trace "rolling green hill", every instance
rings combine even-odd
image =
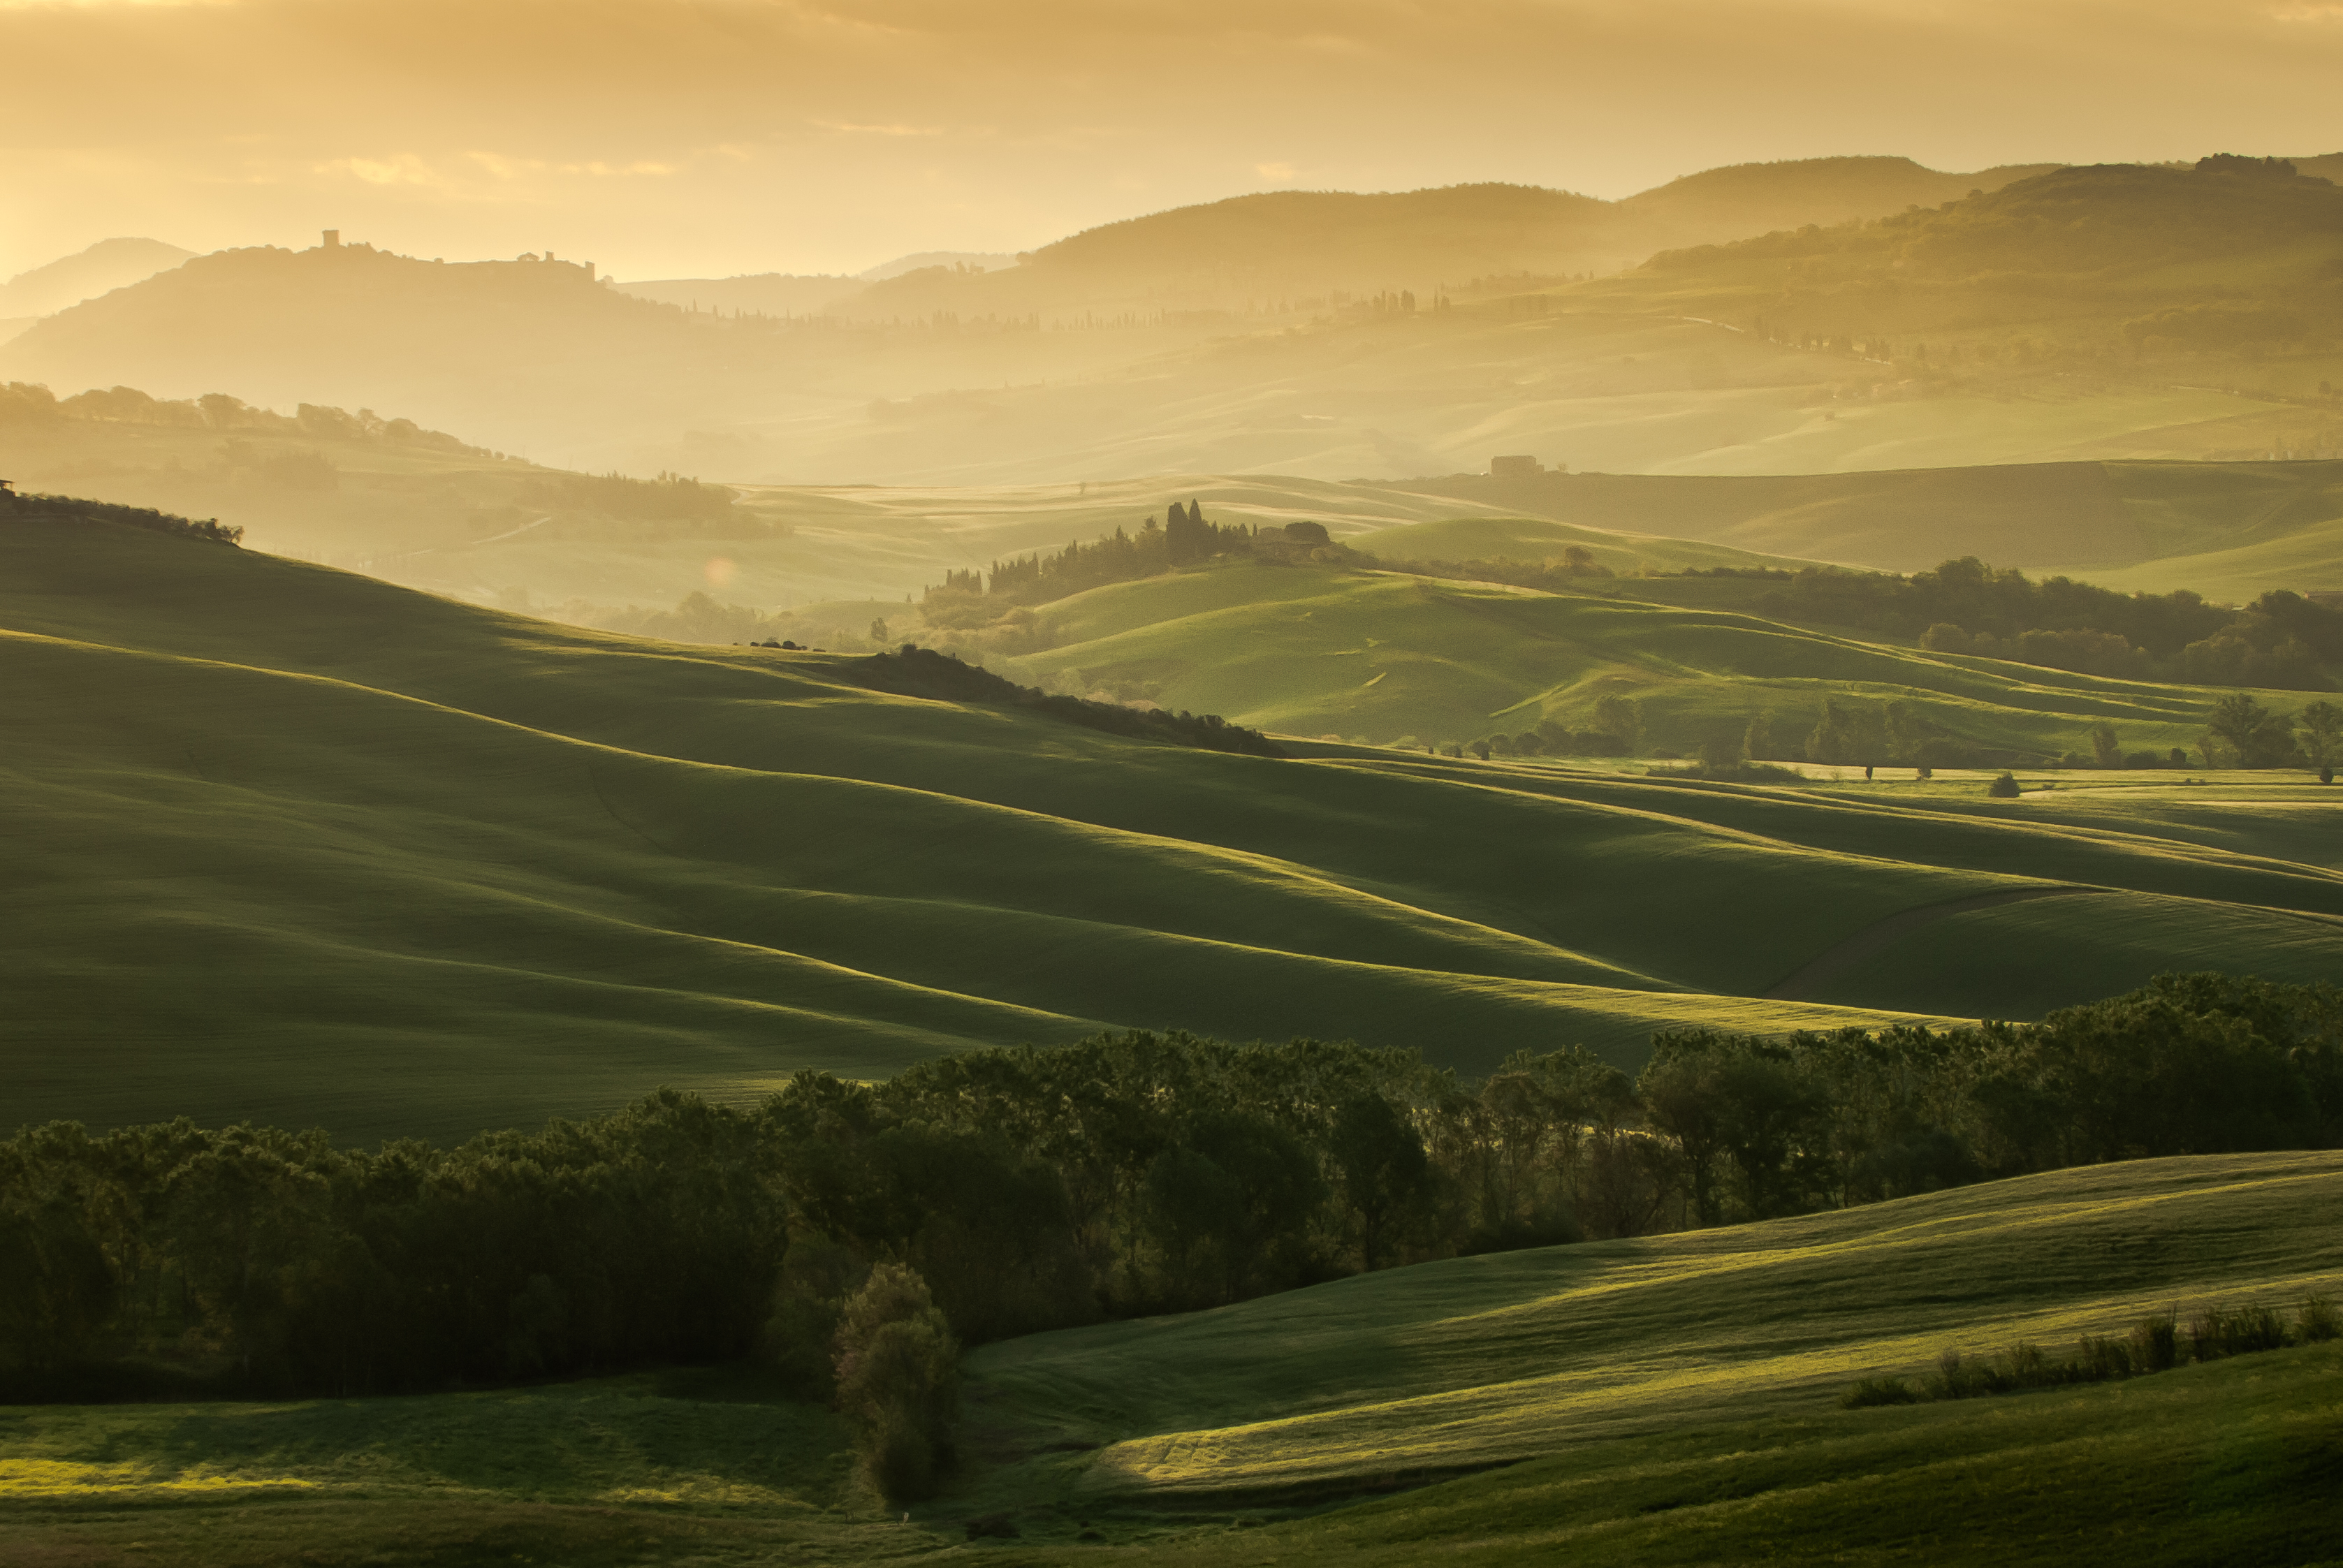
[[[899,602],[943,576],[1160,518],[1173,500],[1200,499],[1217,519],[1272,528],[1311,519],[1352,544],[1393,559],[1544,558],[1576,543],[1615,570],[1824,562],[1907,571],[1966,553],[2041,576],[2056,571],[2127,589],[2193,588],[2217,600],[2247,601],[2268,588],[2343,589],[2343,465],[2333,461],[2055,463],[1794,475],[1547,474],[1523,480],[1468,474],[1394,481],[1336,481],[1273,474],[1167,473],[1141,479],[984,487],[728,487],[737,504],[678,513],[655,487],[587,479],[467,446],[455,438],[398,439],[397,420],[351,423],[327,409],[299,417],[230,410],[218,424],[194,407],[113,392],[52,406],[0,396],[0,473],[27,491],[59,491],[243,526],[250,545],[456,597],[589,624],[637,628],[693,593],[767,616],[799,612],[778,635],[830,648],[860,646],[873,618],[903,628]],[[672,623],[667,634],[692,640],[749,640],[721,618]]]
[[[1034,1335],[973,1352],[969,1363],[977,1404],[1059,1494],[1268,1492],[1471,1469],[1696,1425],[1769,1422],[1818,1414],[1857,1376],[1921,1372],[1946,1347],[1988,1356],[2022,1339],[2062,1350],[2084,1332],[2117,1333],[2166,1306],[2295,1301],[2343,1285],[2343,1158],[2298,1153],[2129,1162],[2016,1180],[1796,1220],[1450,1261],[1373,1274],[1205,1313]]]
[[[2070,462],[1789,476],[1549,474],[1532,478],[1456,477],[1409,481],[1392,488],[1484,507],[1494,518],[1528,514],[1581,529],[1620,530],[1761,553],[1908,573],[1966,554],[2037,575],[2061,573],[2130,590],[2194,589],[2217,601],[2249,599],[2268,588],[2343,588],[2343,461],[2269,462]],[[1355,547],[1395,558],[1544,558],[1579,538],[1513,523],[1519,537],[1403,531],[1347,540]]]
[[[1557,592],[1367,571],[1245,563],[1100,588],[1042,608],[1035,631],[1044,648],[1015,658],[1011,667],[1069,689],[1141,695],[1166,707],[1222,713],[1242,723],[1293,734],[1423,744],[1534,729],[1544,719],[1583,729],[1598,698],[1624,695],[1642,702],[1648,747],[1683,757],[1708,739],[1737,739],[1754,717],[1768,713],[1785,738],[1811,730],[1825,694],[1875,704],[1895,701],[1964,745],[2056,757],[2087,749],[2090,729],[2111,722],[2128,749],[2194,746],[2216,691],[2081,675],[1791,627],[1737,611],[1765,583],[1588,578],[1582,592]],[[2265,692],[2265,699],[2292,712],[2302,697]],[[1430,543],[1463,532],[1433,527]],[[1472,524],[1469,538],[1486,540],[1491,529]]]
[[[16,861],[7,889],[6,1103],[17,1120],[241,1119],[435,1135],[615,1104],[659,1081],[745,1096],[806,1065],[867,1076],[971,1042],[1066,1040],[1108,1025],[1179,1027],[1242,1039],[1312,1034],[1413,1047],[1470,1073],[1520,1048],[1582,1041],[1632,1064],[1655,1025],[1695,1020],[1765,1030],[1906,1014],[2016,1015],[2126,989],[2160,969],[2220,967],[2296,979],[2332,973],[2343,903],[2318,788],[2247,775],[2216,790],[2171,783],[1986,801],[1977,784],[1789,789],[1687,785],[1540,764],[1479,765],[1340,746],[1283,762],[1120,739],[1021,711],[873,692],[845,657],[639,642],[481,610],[317,567],[130,529],[20,522],[0,526],[0,717]],[[1700,658],[1783,648],[1834,679],[1893,654],[1717,616],[1688,618]],[[1665,632],[1649,608],[1399,585],[1433,616],[1586,617]],[[2070,681],[2000,700],[2012,723],[2064,724],[2074,703],[2147,715],[2179,695]],[[1993,677],[1939,661],[1954,697],[1979,703]],[[2042,923],[2033,899],[2054,890],[2094,919]],[[1917,909],[1929,934],[1908,940],[1866,932]],[[1333,579],[1345,603],[1390,592],[1381,579]]]

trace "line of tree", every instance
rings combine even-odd
[[[492,457],[496,455],[402,417],[385,418],[364,407],[354,414],[336,407],[302,404],[288,417],[220,392],[186,399],[158,399],[135,387],[92,388],[60,399],[42,384],[10,382],[0,386],[0,425],[45,423],[62,419],[287,435],[410,447],[462,456]]]
[[[939,1336],[968,1343],[1113,1316],[1203,1307],[1415,1260],[1861,1204],[2014,1173],[2135,1157],[2334,1145],[2343,1135],[2343,993],[2200,973],[2024,1024],[1752,1037],[1699,1029],[1662,1032],[1637,1080],[1581,1048],[1513,1056],[1479,1084],[1429,1067],[1414,1052],[1305,1040],[1243,1047],[1178,1034],[1104,1034],[1071,1046],[963,1051],[868,1084],[807,1071],[759,1106],[722,1107],[667,1090],[612,1115],[437,1148],[411,1140],[344,1149],[321,1133],[161,1123],[95,1135],[64,1122],[21,1131],[0,1147],[0,1373],[10,1397],[94,1397],[167,1388],[337,1393],[440,1387],[757,1354],[811,1395],[864,1401],[871,1429],[942,1436],[950,1402],[932,1377],[857,1384],[844,1358],[886,1322],[906,1322],[885,1364],[937,1367]]]
[[[619,518],[654,520],[704,520],[727,518],[733,514],[739,491],[662,470],[653,480],[635,479],[613,471],[608,474],[555,473],[533,480],[521,489],[517,498],[518,506],[598,514]]]
[[[2294,715],[2271,710],[2248,692],[2227,692],[2207,709],[2194,752],[2183,748],[2126,749],[2119,730],[2110,722],[2092,726],[2088,750],[2046,756],[1981,745],[1938,724],[1921,704],[1899,698],[1872,704],[1843,693],[1825,692],[1811,724],[1767,709],[1752,716],[1739,734],[1713,734],[1694,748],[1699,764],[1722,778],[1748,764],[1802,760],[1842,766],[1898,766],[1923,769],[2045,765],[2116,769],[2302,769],[2318,770],[2325,782],[2343,759],[2343,704],[2314,700]],[[1636,755],[1644,731],[1640,703],[1613,693],[1598,699],[1577,727],[1549,718],[1527,734],[1483,737],[1461,748],[1482,756],[1555,754],[1626,756]]]
[[[2036,583],[2019,570],[1991,568],[1972,556],[1908,577],[1825,568],[1805,568],[1755,603],[1756,612],[1795,622],[1855,628],[1916,638],[1931,650],[2006,659],[2083,673],[2207,685],[2308,690],[2334,689],[2327,668],[2343,661],[2343,612],[2285,590],[2271,590],[2241,610],[2213,605],[2190,590],[2128,595],[2057,576]]]
[[[18,495],[5,481],[0,481],[0,518],[24,522],[40,521],[75,524],[108,524],[237,547],[245,532],[242,527],[221,525],[216,518],[196,520],[156,510],[74,498],[36,493]]]

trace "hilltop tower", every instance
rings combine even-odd
[[[322,231],[321,248],[331,250],[340,248],[340,231],[337,229],[327,229]]]

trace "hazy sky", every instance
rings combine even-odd
[[[1496,178],[1617,196],[1714,165],[1852,152],[1902,152],[1939,168],[2343,149],[2343,0],[0,0],[0,277],[112,235],[146,235],[191,247],[310,243],[321,226],[407,253],[466,259],[548,248],[630,276],[853,269],[921,248],[1022,250],[1100,221],[1270,187],[1389,189]]]

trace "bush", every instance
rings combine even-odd
[[[2326,1342],[2343,1335],[2343,1322],[2332,1300],[2323,1296],[2313,1296],[2304,1301],[2298,1313],[2297,1336],[2304,1343]]]
[[[2016,799],[2021,794],[2020,788],[2011,773],[2005,771],[1990,782],[1987,792],[1991,799]]]
[[[1900,1378],[1862,1379],[1840,1399],[1841,1408],[1853,1409],[1916,1403],[1922,1396]]]
[[[2141,1321],[2131,1332],[2129,1349],[2132,1363],[2139,1372],[2149,1372],[2170,1370],[2179,1363],[2179,1343],[2176,1312],[2167,1312]]]

